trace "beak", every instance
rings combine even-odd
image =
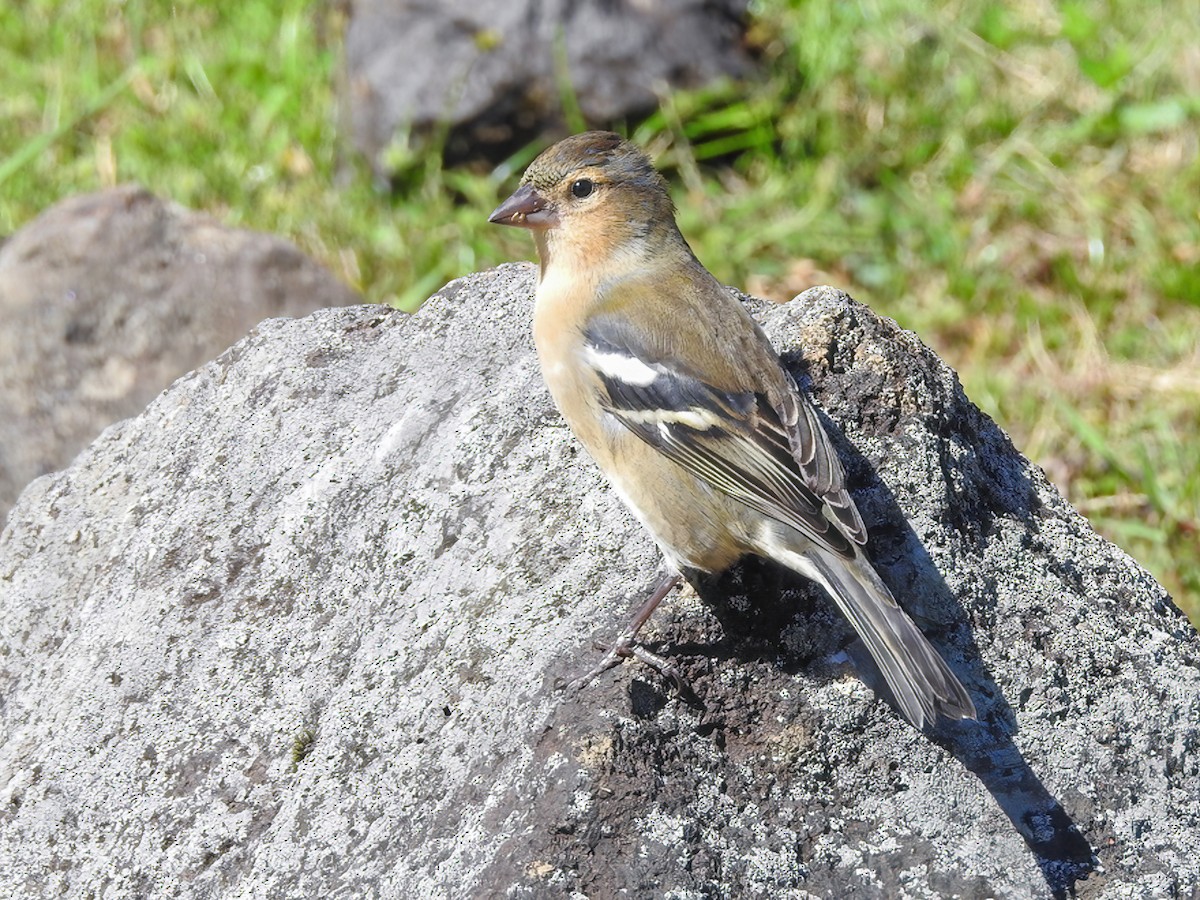
[[[531,185],[527,184],[520,187],[489,216],[489,223],[530,228],[546,228],[558,223],[558,216],[543,196],[538,193]]]

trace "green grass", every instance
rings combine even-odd
[[[1200,455],[1194,448],[1200,417],[1200,29],[1189,2],[950,2],[938,6],[895,0],[832,3],[760,1],[752,36],[764,69],[754,86],[725,85],[668,98],[652,118],[626,128],[664,164],[676,186],[681,225],[699,254],[722,279],[781,300],[814,283],[831,282],[916,331],[960,372],[969,395],[1004,426],[1100,530],[1144,563],[1200,622]],[[105,0],[27,0],[0,37],[0,233],[9,233],[64,196],[130,180],[233,225],[283,233],[375,300],[411,308],[453,276],[532,254],[525,236],[484,223],[529,152],[497,170],[445,170],[435,153],[392,152],[397,190],[385,193],[339,135],[335,82],[341,77],[339,5],[296,2],[136,4]]]

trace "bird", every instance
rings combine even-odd
[[[716,575],[749,555],[770,559],[822,586],[875,659],[902,715],[920,730],[940,718],[976,719],[975,707],[966,689],[889,591],[866,555],[867,531],[828,433],[748,310],[700,263],[679,230],[667,182],[640,147],[612,132],[594,131],[567,137],[542,152],[525,170],[518,188],[488,217],[491,223],[525,228],[532,233],[539,261],[532,327],[541,372],[559,412],[629,509],[655,539],[674,574],[657,589],[585,682],[624,657],[637,656],[673,675],[666,662],[636,643],[637,632],[684,573]]]

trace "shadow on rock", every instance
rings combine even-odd
[[[969,632],[967,616],[889,490],[866,462],[846,441],[834,423],[823,420],[849,472],[869,476],[869,501],[861,503],[872,537],[868,552],[880,549],[888,557],[878,570],[967,688],[976,704],[980,720],[960,722],[941,720],[926,732],[980,780],[1032,851],[1053,895],[1065,896],[1097,867],[1094,851],[1058,800],[1051,795],[1011,739],[1017,728],[1014,712],[981,660],[980,652]],[[749,558],[718,578],[689,577],[700,598],[713,610],[736,649],[731,655],[738,659],[771,658],[790,671],[796,671],[823,657],[832,657],[843,647],[853,659],[859,676],[898,711],[881,672],[821,589],[773,562]],[[1034,491],[1013,489],[1025,479],[1015,452],[1010,460],[1001,459],[1002,471],[991,470],[991,478],[1005,485],[1003,491],[978,491],[970,517],[978,534],[988,532],[986,520],[1000,514],[1026,519],[1036,514]],[[947,646],[961,644],[964,663],[957,665]],[[994,423],[988,440],[1009,441]],[[930,628],[921,612],[929,612],[940,625]],[[1014,505],[1013,498],[1028,498],[1028,502]]]

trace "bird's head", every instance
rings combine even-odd
[[[589,132],[569,137],[545,150],[528,167],[517,190],[489,216],[489,222],[526,228],[533,231],[544,266],[555,248],[566,242],[577,248],[588,247],[593,255],[599,257],[659,235],[676,235],[673,206],[664,180],[641,149],[612,132]]]

